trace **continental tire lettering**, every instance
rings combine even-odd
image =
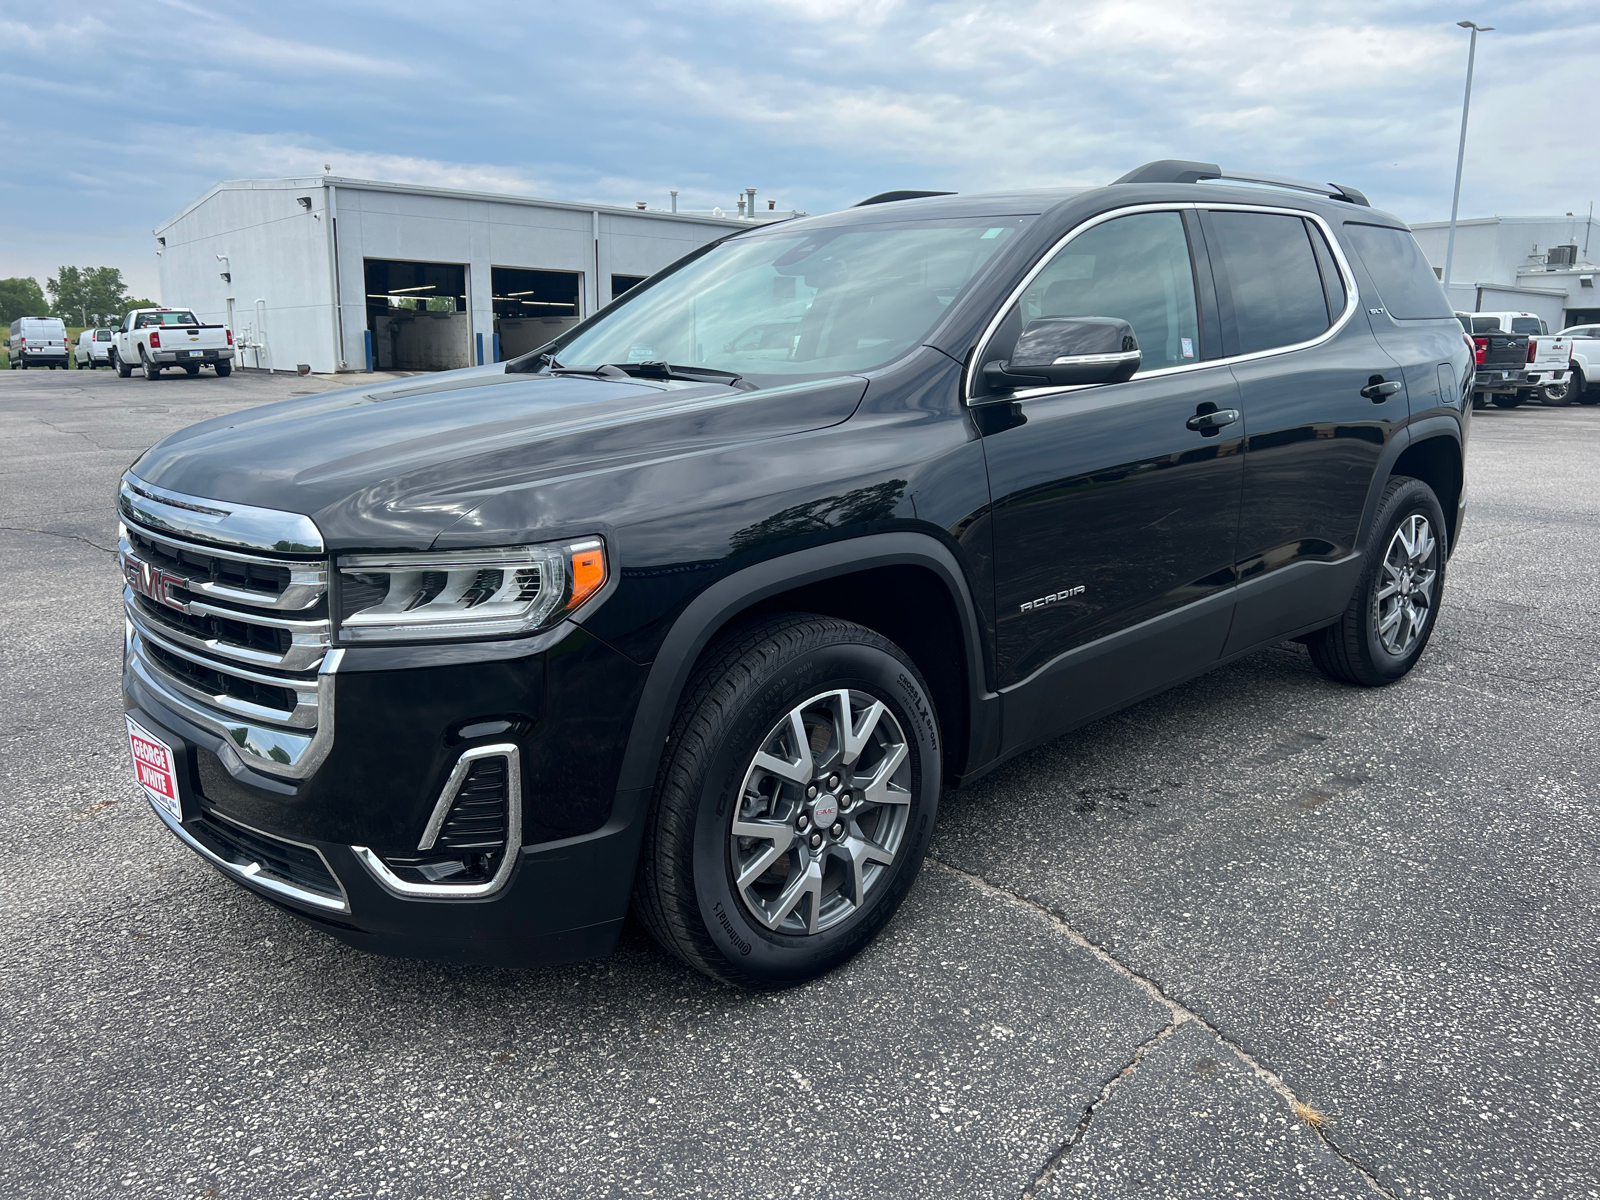
[[[939,747],[937,729],[937,725],[918,685],[902,672],[897,677],[897,683],[905,694],[908,705],[924,726],[932,750],[937,754]]]
[[[720,902],[713,902],[714,913],[731,941],[741,954],[747,956],[751,951],[752,947],[750,943],[739,936]]]

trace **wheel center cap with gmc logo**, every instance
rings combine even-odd
[[[823,795],[818,797],[813,806],[813,821],[816,826],[826,828],[834,824],[838,817],[839,805],[837,797],[830,795]]]

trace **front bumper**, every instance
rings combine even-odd
[[[151,360],[158,364],[169,365],[177,365],[194,363],[213,364],[219,361],[231,361],[235,354],[234,348],[208,349],[197,352],[181,348],[156,350],[150,353]]]
[[[163,686],[164,677],[142,662],[134,633],[124,674],[124,704],[131,717],[172,747],[177,761],[182,820],[151,807],[172,833],[235,882],[354,946],[377,953],[454,962],[532,966],[603,956],[613,948],[629,901],[649,793],[615,791],[624,742],[644,670],[581,629],[567,624],[533,640],[472,646],[366,648],[344,652],[324,694],[332,710],[324,742],[301,778],[255,770],[235,717],[209,711],[192,696]],[[519,768],[513,799],[519,826],[502,880],[491,888],[417,888],[384,865],[412,856],[465,756],[509,747]]]

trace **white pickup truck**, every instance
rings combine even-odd
[[[1569,387],[1567,398],[1583,404],[1600,404],[1600,324],[1567,327],[1560,332],[1560,336],[1571,338]]]
[[[1544,404],[1558,406],[1570,403],[1569,373],[1573,340],[1570,335],[1537,334],[1529,337],[1525,375],[1525,381]]]
[[[198,375],[202,366],[212,366],[220,378],[231,374],[234,351],[232,331],[223,325],[201,324],[191,311],[182,309],[135,309],[128,313],[115,334],[110,359],[120,377],[128,379],[137,367],[147,380],[156,380],[165,367],[182,367],[190,377]]]

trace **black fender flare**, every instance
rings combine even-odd
[[[1465,497],[1465,450],[1461,418],[1455,415],[1440,414],[1421,418],[1402,427],[1390,440],[1378,462],[1363,509],[1357,534],[1356,548],[1365,551],[1379,502],[1400,457],[1414,445],[1436,438],[1448,438],[1454,443],[1463,466],[1463,487],[1460,499]],[[1454,520],[1456,514],[1447,514],[1447,519]]]
[[[692,669],[711,637],[735,614],[768,597],[805,585],[866,569],[902,565],[917,565],[935,572],[954,598],[962,630],[969,692],[971,744],[974,749],[989,736],[980,714],[984,698],[999,700],[988,691],[981,625],[965,573],[950,548],[931,535],[902,530],[868,535],[803,549],[747,567],[718,580],[693,599],[674,622],[650,666],[628,738],[617,788],[620,793],[653,789],[663,749]],[[998,721],[992,734],[998,747]]]

